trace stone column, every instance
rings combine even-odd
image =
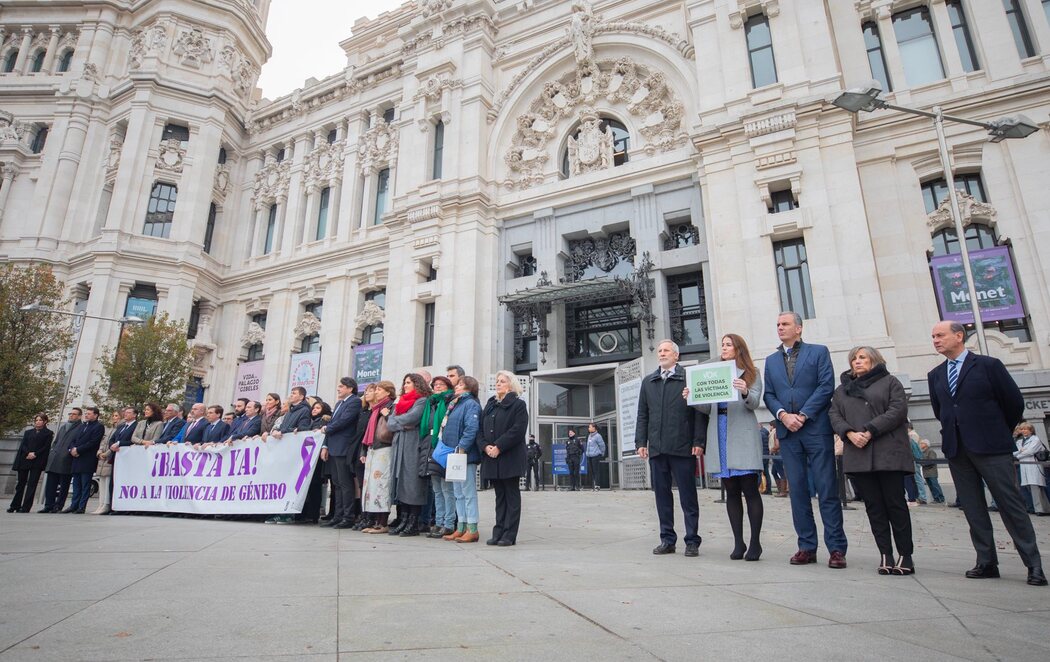
[[[7,164],[3,164],[0,168],[0,172],[2,172],[2,176],[0,176],[0,221],[2,221],[7,203],[9,198],[12,185],[14,180],[18,173],[14,166]]]
[[[320,193],[317,183],[311,183],[306,188],[305,218],[302,224],[302,230],[297,242],[299,244],[305,244],[313,241],[316,234],[316,230],[317,216],[319,211]]]
[[[26,73],[26,68],[32,41],[33,30],[33,26],[23,26],[22,31],[23,35],[13,71],[20,74]]]
[[[52,181],[51,193],[45,210],[41,238],[56,241],[61,238],[62,229],[85,144],[89,122],[89,107],[79,100],[73,100],[68,111],[68,118],[64,120],[65,130],[57,132],[63,139]]]
[[[342,183],[341,179],[335,179],[328,182],[330,189],[328,215],[327,219],[328,225],[325,238],[336,238],[339,226],[338,221],[338,217],[341,206],[340,201],[342,194]]]
[[[57,51],[60,35],[60,25],[50,25],[49,29],[51,33],[45,57],[42,68],[42,73],[53,73],[53,67],[55,59],[57,55]]]
[[[251,258],[258,254],[261,254],[265,235],[265,225],[267,221],[266,214],[266,206],[260,202],[256,202],[255,208],[248,235],[249,240],[246,251],[245,259]]]

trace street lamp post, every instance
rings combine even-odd
[[[883,92],[879,81],[872,80],[859,87],[851,88],[837,95],[830,101],[833,105],[853,113],[870,112],[880,109],[889,109],[933,119],[938,142],[938,151],[948,191],[948,197],[967,285],[969,300],[981,353],[987,355],[987,343],[974,281],[962,219],[958,204],[952,167],[944,130],[944,120],[981,127],[989,132],[991,142],[999,142],[1005,139],[1023,139],[1039,129],[1032,121],[1021,114],[990,122],[982,122],[944,114],[942,108],[938,105],[927,111],[891,104],[878,97]]]
[[[21,306],[20,311],[31,313],[52,313],[66,315],[80,318],[80,326],[66,378],[62,400],[60,415],[64,412],[71,386],[72,375],[83,332],[83,320],[87,318],[118,322],[120,325],[121,335],[126,324],[142,324],[144,320],[134,316],[126,316],[119,318],[89,315],[85,312],[75,312],[47,307],[37,303]]]

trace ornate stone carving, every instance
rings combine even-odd
[[[228,73],[238,94],[243,98],[248,96],[254,88],[259,74],[258,68],[239,50],[232,43],[228,43],[220,50],[219,57],[220,69]]]
[[[566,279],[570,281],[576,281],[581,280],[588,266],[594,266],[607,273],[613,270],[622,259],[633,262],[636,250],[635,242],[628,232],[611,233],[608,238],[602,237],[590,237],[570,242],[569,247],[570,254],[566,266]]]
[[[61,38],[58,47],[60,53],[66,49],[75,48],[78,40],[78,32],[66,32]]]
[[[89,62],[85,64],[80,77],[82,79],[94,83],[100,83],[102,77],[98,67],[96,64]]]
[[[13,115],[9,112],[0,110],[0,142],[12,141],[19,142],[23,141],[26,136],[26,128],[24,124],[15,120]]]
[[[797,154],[793,149],[785,152],[762,156],[758,158],[755,168],[760,170],[793,163],[797,162]]]
[[[376,326],[384,323],[385,317],[385,311],[374,301],[365,301],[362,309],[355,319],[355,327],[360,330],[369,326]]]
[[[994,227],[997,222],[997,211],[992,205],[978,201],[966,192],[957,190],[956,193],[962,224],[965,227],[976,221]],[[950,201],[946,194],[936,210],[928,215],[927,219],[928,227],[934,232],[944,228],[954,227]]]
[[[797,125],[797,118],[794,110],[786,113],[751,121],[747,121],[744,125],[745,135],[748,139],[793,128]]]
[[[663,246],[664,250],[672,250],[680,247],[689,246],[696,246],[700,244],[699,228],[690,222],[676,224],[670,227],[664,241]]]
[[[431,204],[408,210],[407,215],[408,222],[412,224],[436,218],[439,219],[442,217],[442,209],[440,204]]]
[[[123,144],[123,136],[115,135],[110,138],[109,148],[105,164],[106,176],[108,178],[115,175],[120,163]]]
[[[186,150],[179,139],[174,138],[161,141],[158,150],[158,157],[155,165],[156,169],[177,174],[183,172],[183,165],[186,154]]]
[[[319,333],[321,329],[321,320],[310,312],[305,312],[302,317],[296,325],[293,331],[295,336],[299,341],[303,338],[315,335]]]
[[[213,60],[214,54],[211,39],[205,36],[203,30],[197,27],[193,28],[180,34],[173,48],[173,52],[180,57],[180,62],[184,65],[197,69]]]
[[[438,14],[450,8],[454,4],[454,0],[422,0],[420,4],[420,9],[421,15],[425,18]]]
[[[591,108],[584,108],[581,114],[581,122],[579,132],[575,137],[570,136],[568,141],[569,170],[571,176],[611,168],[614,164],[614,140],[613,133],[607,126],[603,129],[597,113]]]
[[[577,0],[572,3],[570,23],[568,34],[572,44],[576,61],[578,65],[593,61],[593,50],[592,39],[594,32],[596,20],[590,2],[583,0]]]
[[[557,81],[548,82],[527,112],[517,118],[518,130],[504,159],[512,175],[503,183],[509,188],[527,188],[544,182],[544,165],[550,160],[549,147],[565,128],[563,120],[574,117],[577,107],[595,107],[601,104],[622,108],[638,120],[639,132],[646,140],[643,149],[649,154],[674,148],[687,142],[687,137],[679,131],[685,108],[667,84],[663,73],[650,71],[625,56],[617,61],[604,61],[588,63]]]
[[[229,188],[230,180],[230,169],[228,165],[224,164],[217,164],[215,175],[213,182],[213,194],[221,200],[224,199]]]
[[[413,97],[414,101],[424,97],[430,100],[435,100],[439,98],[444,90],[459,87],[463,84],[461,79],[453,79],[449,77],[440,77],[436,75],[429,77],[419,88]]]
[[[409,55],[420,51],[431,46],[438,48],[442,47],[446,40],[479,30],[485,30],[491,38],[495,38],[498,30],[491,18],[482,14],[476,14],[468,17],[458,18],[443,24],[440,32],[436,34],[432,30],[427,30],[408,40],[402,45],[402,54]]]
[[[290,175],[290,159],[278,162],[273,154],[267,154],[264,166],[256,174],[254,180],[252,200],[256,207],[286,200]]]
[[[344,141],[340,140],[333,143],[323,141],[306,156],[304,166],[304,179],[306,186],[320,189],[342,179],[343,167],[343,156],[345,145]]]
[[[375,125],[361,136],[358,146],[358,165],[362,171],[377,172],[381,166],[387,164],[392,167],[396,164],[398,144],[398,130],[379,117]]]
[[[154,24],[150,26],[139,30],[134,35],[129,53],[129,60],[131,68],[135,69],[139,67],[146,56],[153,54],[162,47],[166,38],[166,31],[164,27],[158,24]]]
[[[242,346],[246,347],[250,347],[254,345],[260,345],[264,343],[265,339],[265,331],[262,326],[255,322],[249,322],[246,330],[241,339]]]

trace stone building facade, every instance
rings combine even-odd
[[[254,83],[271,50],[265,32],[269,0],[90,0],[74,3],[9,2],[0,9],[0,256],[7,261],[49,261],[68,284],[76,309],[107,318],[162,310],[189,322],[198,356],[189,396],[228,403],[239,362],[262,360],[264,390],[285,391],[294,353],[321,350],[320,395],[331,398],[336,378],[351,371],[356,346],[382,344],[381,374],[396,378],[417,365],[439,371],[453,361],[482,376],[504,367],[530,374],[535,430],[545,441],[595,416],[615,438],[615,365],[640,356],[651,369],[654,340],[673,336],[689,360],[705,360],[723,332],[741,333],[759,358],[776,347],[775,312],[790,307],[805,315],[806,339],[830,345],[839,370],[851,345],[870,344],[884,352],[893,371],[911,380],[914,416],[927,419],[924,373],[938,362],[927,337],[941,314],[930,266],[955,249],[932,122],[887,110],[856,117],[827,103],[836,92],[858,81],[880,78],[891,102],[987,121],[1022,112],[1042,127],[1028,139],[995,143],[978,127],[952,123],[948,132],[973,249],[989,249],[1014,272],[1020,316],[987,324],[990,350],[1015,372],[1037,420],[1050,411],[1050,265],[1039,255],[1050,248],[1050,3],[1046,0],[600,0],[419,0],[347,27],[346,69],[276,100],[260,99]],[[117,338],[115,323],[88,319],[72,382],[86,392],[99,351]]]

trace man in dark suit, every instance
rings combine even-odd
[[[46,466],[45,495],[44,507],[38,513],[58,513],[63,509],[69,490],[72,479],[72,459],[68,451],[77,429],[82,425],[82,408],[75,407],[70,411],[67,422],[62,424],[57,431]]]
[[[354,524],[351,513],[355,496],[355,475],[352,463],[357,458],[350,455],[352,441],[357,429],[358,422],[362,409],[361,399],[356,395],[358,387],[356,381],[349,377],[343,377],[337,385],[336,391],[338,399],[330,421],[321,430],[325,437],[321,450],[321,459],[329,463],[335,503],[331,519],[320,525],[338,529],[351,528]]]
[[[829,551],[829,567],[839,569],[846,567],[847,540],[844,532],[842,510],[837,482],[833,434],[828,412],[835,385],[835,377],[828,347],[802,342],[802,318],[796,312],[786,311],[777,316],[777,332],[782,346],[766,358],[764,374],[764,403],[777,420],[777,437],[790,488],[793,523],[798,537],[798,552],[789,560],[792,565],[815,563],[818,540],[809,487],[811,479],[817,495],[824,531],[824,542]]]
[[[671,340],[662,340],[657,348],[658,369],[643,379],[639,397],[636,431],[636,447],[640,458],[649,460],[660,528],[660,543],[652,552],[658,555],[675,553],[677,535],[674,529],[674,505],[672,491],[672,478],[677,485],[685,523],[686,556],[697,557],[701,538],[698,532],[699,508],[695,479],[698,457],[703,451],[706,441],[707,417],[688,405],[682,395],[686,382],[684,368],[678,364],[679,346]]]
[[[235,431],[231,425],[230,434],[227,441],[237,441],[243,439],[248,439],[260,436],[262,429],[262,420],[260,414],[261,404],[256,401],[248,401],[245,406],[245,413],[242,421]]]
[[[174,441],[186,423],[182,416],[183,411],[182,406],[174,403],[169,403],[162,414],[164,422],[160,433],[155,441],[158,444],[166,444]]]
[[[70,506],[61,512],[84,514],[90,495],[91,479],[97,468],[98,460],[97,454],[105,431],[104,427],[98,420],[100,410],[96,407],[87,407],[84,411],[84,422],[78,429],[68,453],[72,457],[73,493]]]
[[[191,408],[191,419],[183,429],[181,442],[199,445],[202,441],[204,432],[208,424],[205,406],[201,403],[196,403]]]
[[[223,407],[216,405],[208,407],[206,411],[207,424],[204,428],[201,443],[221,443],[229,437],[229,426],[226,422],[222,421]]]
[[[941,424],[942,445],[970,531],[977,558],[976,567],[966,572],[966,578],[996,578],[1000,576],[992,526],[982,485],[983,479],[997,505],[1003,522],[1028,572],[1027,584],[1038,586],[1047,585],[1033,528],[1020,492],[1013,462],[1013,452],[1017,449],[1011,433],[1024,415],[1024,398],[1005,366],[998,359],[973,354],[965,348],[965,326],[956,322],[941,321],[933,327],[932,338],[935,349],[948,360],[928,373],[928,384],[932,409]]]
[[[249,399],[241,397],[237,399],[233,406],[233,419],[229,421],[229,432],[231,436],[237,434],[246,419],[246,410]]]

